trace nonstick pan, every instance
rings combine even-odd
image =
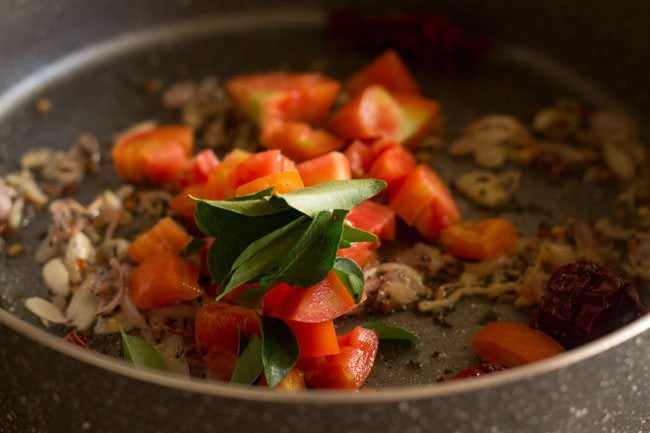
[[[47,224],[44,214],[34,218],[20,240],[28,249],[19,259],[0,258],[0,360],[0,432],[123,432],[195,431],[200,432],[369,432],[627,432],[650,431],[650,317],[645,317],[604,338],[552,359],[482,379],[435,384],[436,378],[477,362],[469,347],[469,337],[490,317],[526,320],[530,312],[479,299],[467,299],[445,317],[444,327],[428,317],[404,311],[387,319],[417,331],[422,340],[417,350],[386,346],[365,389],[357,393],[315,392],[293,395],[234,387],[134,369],[111,357],[73,347],[41,327],[37,319],[24,310],[20,301],[27,296],[47,294],[31,254]],[[341,79],[371,58],[368,54],[341,48],[324,31],[325,11],[345,4],[240,2],[66,1],[48,2],[8,0],[0,4],[0,143],[3,173],[14,168],[21,153],[32,146],[67,147],[84,130],[97,134],[107,156],[113,134],[134,122],[160,116],[160,99],[142,90],[152,77],[167,83],[180,79],[278,69],[305,70],[321,64],[325,72]],[[650,39],[644,25],[650,22],[650,9],[643,5],[613,5],[602,2],[493,2],[489,5],[468,1],[431,3],[400,2],[399,8],[442,11],[494,39],[494,49],[472,76],[447,74],[416,64],[412,67],[425,92],[441,101],[447,120],[447,133],[453,137],[464,124],[486,113],[505,112],[529,119],[535,109],[572,95],[594,105],[608,105],[631,112],[642,122],[650,119],[646,79],[650,66],[643,52]],[[615,193],[605,188],[586,194],[580,181],[570,178],[549,185],[542,171],[528,174],[516,198],[523,203],[544,203],[543,212],[510,211],[521,229],[531,231],[543,220],[559,221],[568,214],[587,218],[606,213]],[[101,176],[91,178],[76,192],[82,202],[116,182],[107,163]],[[446,178],[471,167],[468,163],[438,155],[431,164]],[[33,102],[43,96],[53,103],[47,116],[36,115]],[[393,10],[396,4],[367,2],[354,5],[361,10]],[[491,215],[473,208],[473,218]],[[355,318],[339,324],[341,328],[353,326]],[[102,350],[112,352],[110,341]]]

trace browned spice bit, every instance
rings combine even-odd
[[[444,329],[450,329],[454,326],[453,325],[447,321],[444,315],[445,314],[437,314],[433,316],[433,323],[438,326]]]
[[[412,359],[410,359],[407,363],[407,367],[414,369],[421,369],[423,365],[422,364],[420,361]]]
[[[11,245],[7,248],[7,256],[11,258],[14,258],[19,256],[23,254],[25,250],[24,245],[20,243],[16,243]]]
[[[48,113],[51,110],[52,106],[51,100],[43,97],[43,98],[38,99],[35,105],[36,110],[39,114],[44,115]]]

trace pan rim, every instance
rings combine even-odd
[[[547,359],[494,374],[478,377],[471,380],[453,381],[423,385],[399,387],[390,387],[364,392],[307,390],[295,393],[284,393],[262,388],[258,389],[206,380],[186,377],[172,373],[136,368],[124,361],[101,353],[81,348],[17,317],[4,309],[0,309],[0,323],[29,339],[57,352],[106,371],[140,381],[178,390],[217,397],[255,402],[316,404],[333,403],[358,404],[377,403],[394,403],[411,400],[421,400],[482,391],[517,382],[535,379],[545,374],[550,373],[594,357],[635,338],[650,329],[650,313],[605,336],[579,347]],[[637,344],[642,344],[641,338]]]
[[[352,393],[348,391],[307,391],[296,393],[279,393],[265,389],[254,389],[197,379],[187,378],[169,373],[137,369],[124,361],[96,352],[86,350],[71,344],[39,327],[24,321],[10,312],[0,308],[0,324],[29,339],[59,353],[103,370],[136,380],[179,390],[217,397],[243,400],[255,402],[317,404],[330,403],[365,404],[370,402],[381,403],[394,403],[402,401],[427,399],[481,391],[539,377],[596,356],[639,336],[650,328],[650,314],[635,321],[610,334],[585,345],[549,359],[496,374],[477,378],[470,381],[455,381],[428,385],[385,388],[359,393]],[[213,34],[218,27],[223,31],[255,25],[250,18],[256,16],[266,24],[287,25],[311,27],[322,23],[324,17],[321,9],[297,9],[268,11],[263,14],[248,13],[226,14],[164,25],[128,34],[75,51],[27,75],[24,79],[0,93],[0,121],[17,106],[44,88],[65,77],[67,72],[80,66],[101,63],[115,56],[141,49],[163,38],[169,39],[170,28],[181,32],[174,37],[174,41],[207,34]]]

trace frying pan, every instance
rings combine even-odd
[[[438,376],[476,362],[466,344],[485,316],[525,320],[528,312],[469,298],[446,317],[452,328],[439,328],[431,319],[406,312],[387,319],[415,330],[423,338],[417,350],[386,346],[369,383],[361,392],[314,392],[291,394],[241,388],[136,369],[103,354],[79,349],[42,328],[20,303],[21,297],[47,294],[30,255],[48,221],[37,216],[20,239],[29,249],[20,259],[0,259],[0,399],[0,432],[180,432],[369,432],[650,432],[650,317],[645,317],[605,337],[552,359],[491,376],[431,385]],[[81,131],[92,131],[108,149],[113,133],[139,120],[158,116],[159,100],[141,91],[142,84],[154,76],[164,81],[274,69],[307,69],[317,59],[332,76],[343,77],[370,59],[363,54],[340,49],[323,31],[324,10],[345,6],[345,2],[246,2],[82,0],[38,1],[4,0],[0,5],[0,149],[3,173],[16,166],[19,155],[31,146],[67,147]],[[488,1],[400,2],[399,9],[428,8],[444,12],[496,39],[496,48],[474,77],[454,77],[415,65],[414,72],[427,93],[441,100],[452,136],[465,123],[485,113],[506,112],[529,118],[535,108],[552,103],[560,96],[576,96],[593,104],[605,104],[632,112],[642,123],[649,120],[647,79],[650,68],[645,52],[649,42],[650,5],[599,1]],[[587,217],[605,213],[614,193],[606,189],[584,194],[578,181],[568,178],[553,186],[544,181],[544,173],[532,172],[517,199],[530,202],[543,197],[549,214],[512,213],[520,228],[531,231],[541,219],[559,220],[568,214]],[[116,184],[107,164],[103,176],[85,182],[77,193],[83,203],[100,189]],[[470,166],[438,156],[432,163],[446,178]],[[33,103],[41,95],[52,100],[53,110],[42,118],[34,114]],[[366,1],[354,3],[361,10],[392,10],[396,4]],[[472,217],[489,215],[472,208]]]

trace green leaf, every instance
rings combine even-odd
[[[308,217],[302,216],[282,227],[266,235],[251,243],[236,259],[232,266],[232,270],[238,268],[261,250],[271,245],[279,239],[297,226],[306,222]]]
[[[194,217],[197,227],[204,235],[214,237],[219,236],[226,222],[235,216],[235,214],[225,212],[206,203],[201,201],[197,201],[197,208],[196,206]]]
[[[296,243],[300,237],[301,231],[294,230],[279,239],[274,243],[263,249],[256,254],[243,265],[236,269],[228,279],[223,290],[218,298],[218,300],[237,287],[247,282],[252,281],[276,267],[281,259],[287,255],[291,249]]]
[[[279,265],[279,269],[273,276],[278,279],[292,285],[299,287],[309,287],[324,279],[334,264],[341,237],[343,222],[348,210],[337,209],[333,211],[322,211],[317,214],[309,228],[300,240]]]
[[[188,243],[181,252],[180,255],[181,257],[186,258],[190,255],[200,250],[206,243],[205,239],[195,237],[191,237],[190,241]]]
[[[276,387],[295,365],[299,356],[299,349],[297,339],[289,327],[280,319],[269,317],[260,317],[260,323],[262,331],[263,346],[262,353],[263,368],[266,380],[270,388]]]
[[[411,343],[416,343],[419,341],[419,337],[406,329],[396,326],[376,321],[368,321],[370,322],[365,322],[360,325],[363,328],[375,330],[379,336],[380,340],[384,340],[407,341]]]
[[[262,341],[257,335],[253,335],[237,360],[233,374],[230,381],[231,383],[235,383],[247,385],[254,383],[261,373],[263,369],[262,356]],[[240,343],[241,341],[241,333],[240,335]]]
[[[125,360],[130,362],[137,367],[143,367],[161,370],[165,370],[165,364],[159,352],[151,345],[142,339],[138,337],[126,334],[120,325],[120,331],[122,340],[123,356]]]
[[[271,195],[275,187],[271,186],[263,190],[246,195],[237,197],[230,198],[224,201],[234,202],[232,201],[238,201],[255,200],[264,198]]]
[[[281,198],[287,204],[293,208],[309,216],[314,217],[320,212],[326,210],[342,209],[349,210],[365,200],[374,196],[386,187],[386,182],[374,179],[355,179],[351,180],[334,181],[323,183],[290,192],[283,194],[277,194],[275,197]],[[271,202],[276,201],[271,198]]]
[[[290,208],[287,204],[279,200],[268,200],[263,198],[259,199],[249,199],[239,200],[244,197],[227,200],[219,201],[199,199],[192,197],[197,203],[201,203],[226,213],[231,213],[248,216],[261,216],[274,214],[285,211]]]
[[[357,304],[362,300],[363,296],[365,283],[363,270],[357,265],[357,263],[345,257],[337,257],[334,262],[333,266],[333,270],[341,282],[346,288]]]
[[[357,242],[374,242],[378,240],[378,237],[372,233],[359,229],[353,227],[349,225],[345,224],[343,227],[342,241],[343,240],[348,243]]]
[[[251,217],[240,215],[228,222],[217,239],[212,245],[208,254],[208,267],[213,280],[222,287],[233,270],[233,265],[239,256],[253,243],[276,230],[285,226],[302,215],[293,209],[282,213],[257,217]]]

